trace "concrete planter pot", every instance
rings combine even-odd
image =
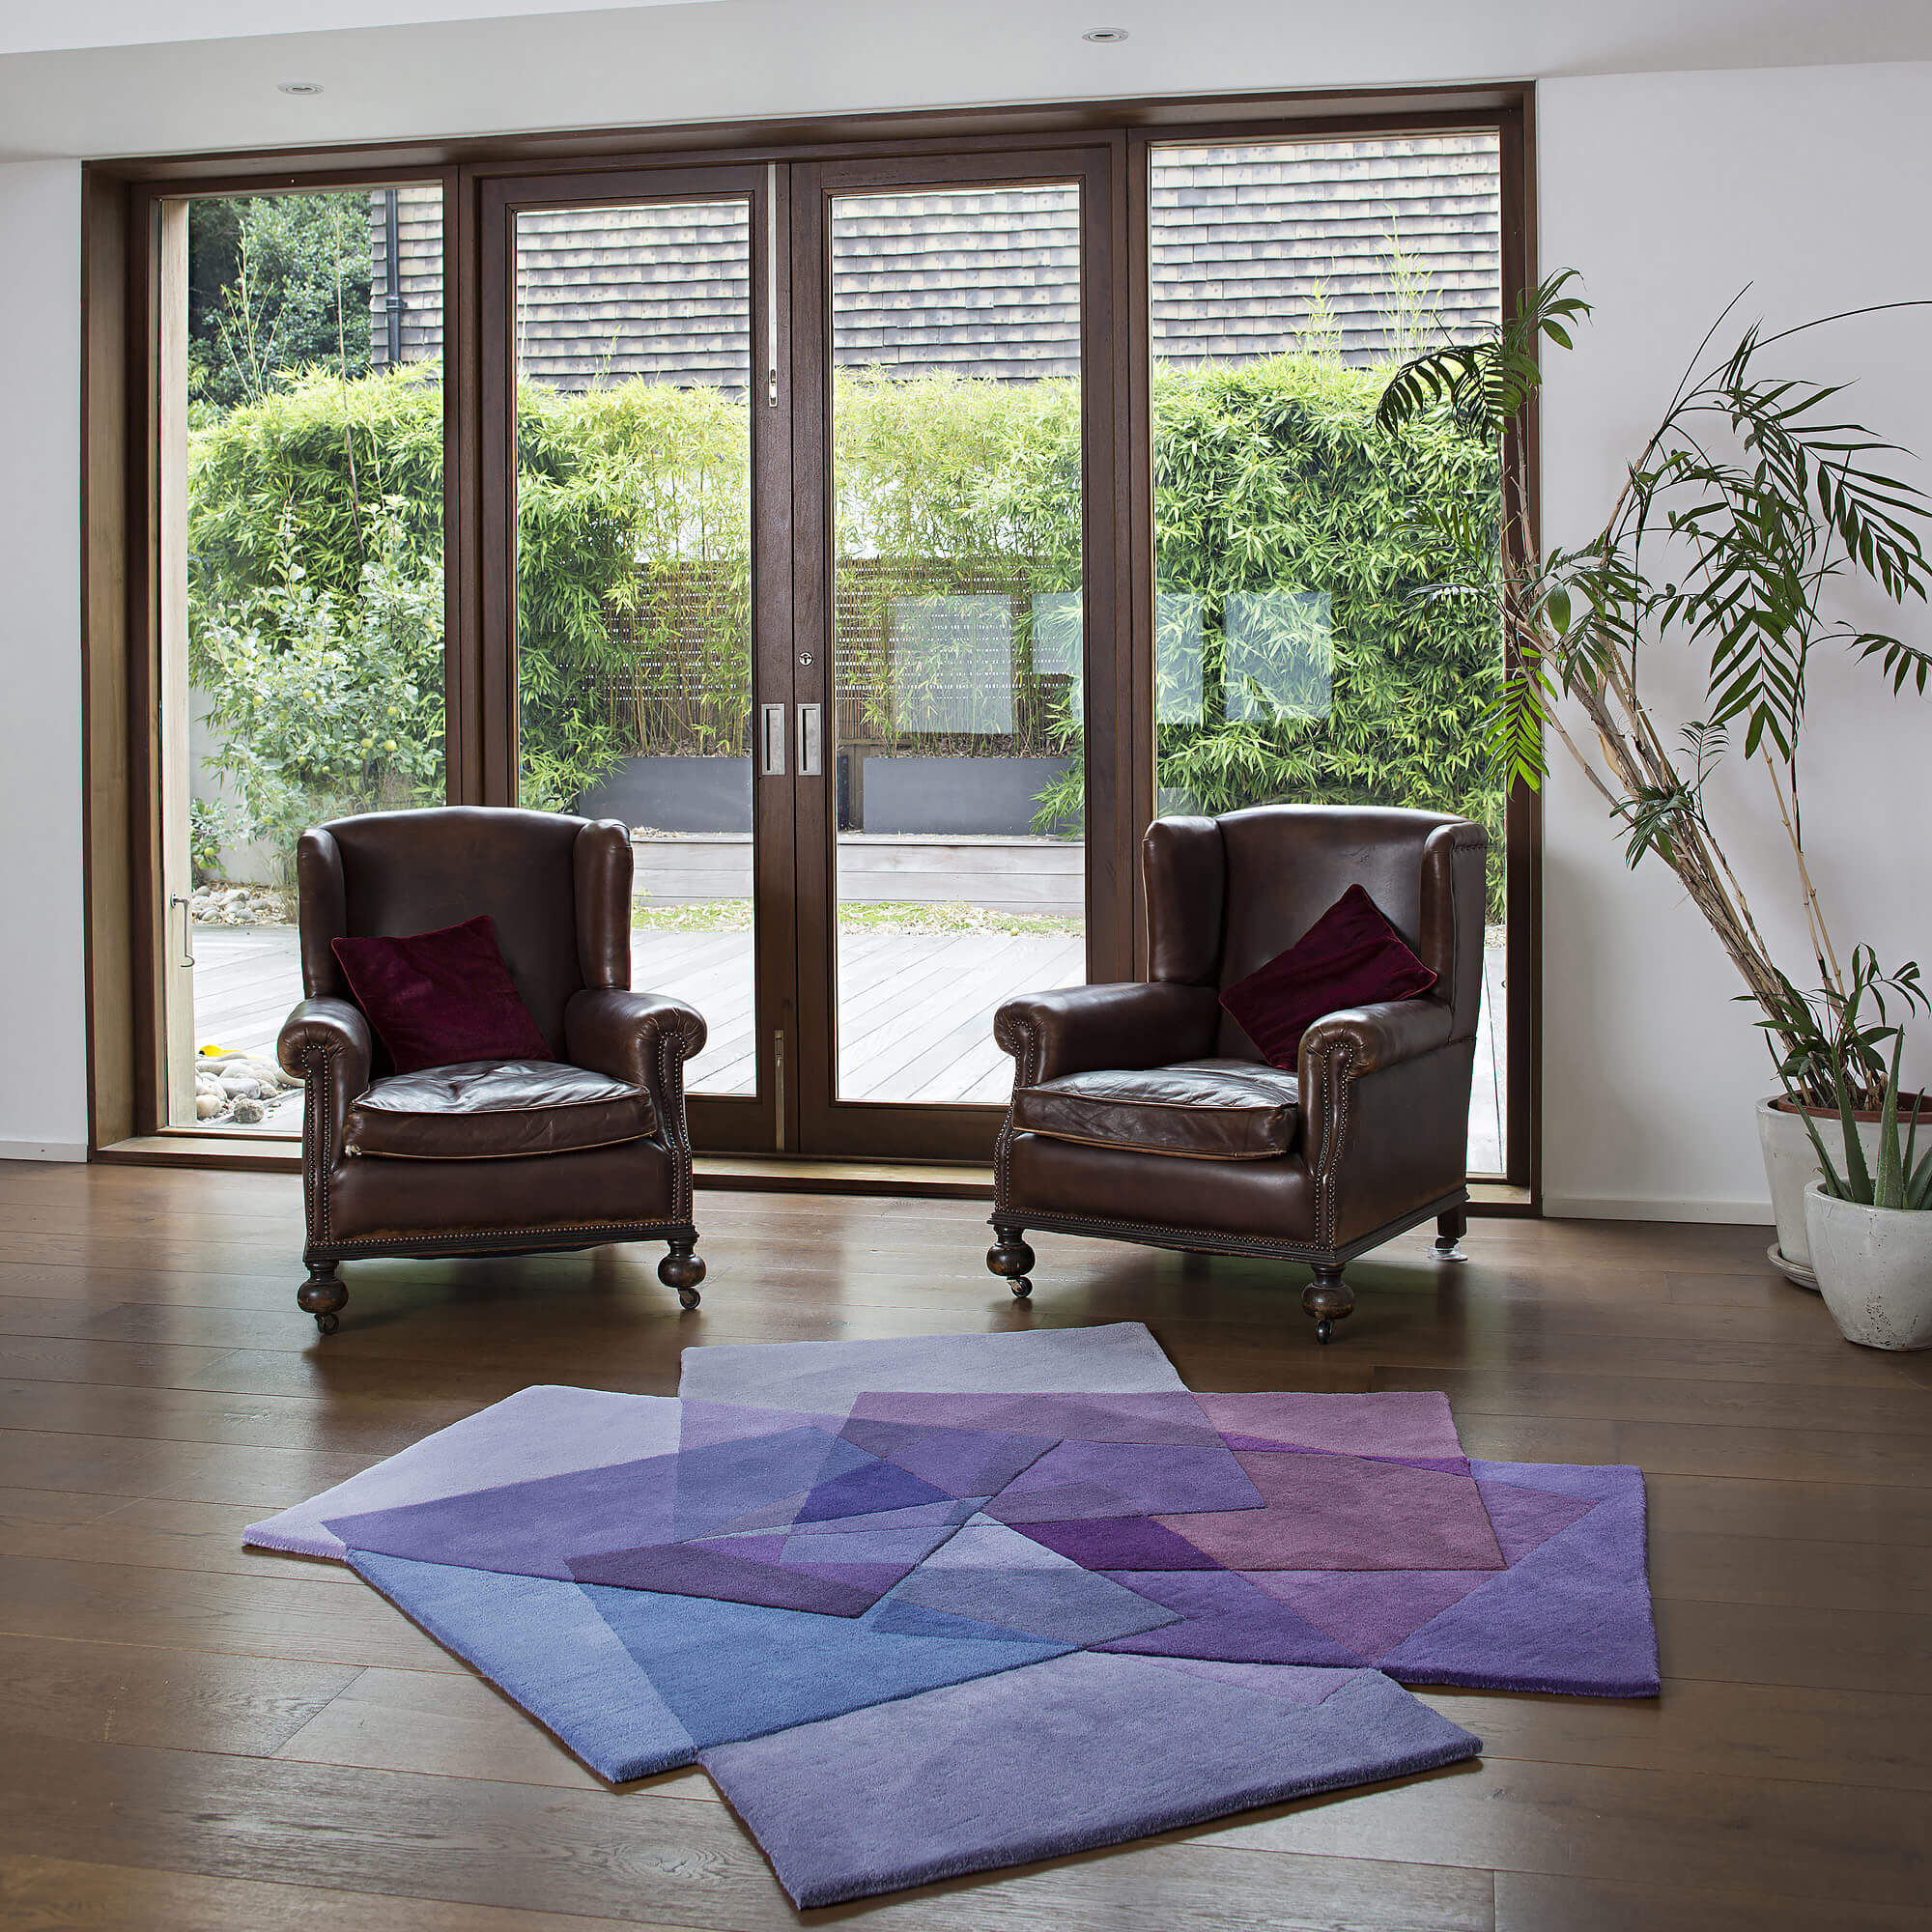
[[[1845,1339],[1858,1345],[1890,1350],[1915,1350],[1932,1347],[1932,1213],[1867,1207],[1827,1196],[1821,1181],[1805,1188],[1804,1205],[1809,1248],[1823,1299]]]
[[[1812,1268],[1806,1223],[1805,1189],[1821,1178],[1817,1156],[1801,1117],[1777,1096],[1759,1101],[1756,1110],[1763,1156],[1778,1239],[1767,1256],[1792,1282],[1814,1291],[1819,1287]],[[1812,1109],[1812,1120],[1830,1149],[1842,1146],[1842,1132],[1835,1111]],[[1861,1121],[1860,1135],[1869,1163],[1876,1162],[1878,1122],[1875,1115]]]

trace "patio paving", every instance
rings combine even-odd
[[[1011,1063],[991,1038],[997,1007],[1017,994],[1082,982],[1085,944],[1078,935],[972,933],[936,935],[869,930],[840,935],[840,1097],[889,1102],[1004,1105],[1010,1092]],[[633,984],[683,997],[706,1015],[710,1031],[706,1050],[687,1068],[688,1091],[715,1094],[750,1094],[753,1082],[753,933],[637,931],[633,936]],[[194,927],[195,1043],[271,1055],[279,1027],[301,994],[297,936],[293,926]],[[1501,1169],[1501,1096],[1506,1089],[1502,1030],[1491,1024],[1504,998],[1501,949],[1489,952],[1470,1118],[1470,1169],[1492,1174]],[[299,1109],[290,1100],[270,1113],[254,1133],[299,1135]]]

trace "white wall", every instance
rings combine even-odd
[[[1924,225],[1932,188],[1932,63],[1552,81],[1539,90],[1542,268],[1578,267],[1598,310],[1575,355],[1556,355],[1547,377],[1544,453],[1546,541],[1580,541],[1602,523],[1625,464],[1654,424],[1705,328],[1745,283],[1752,284],[1725,336],[1761,316],[1772,329],[1861,304],[1932,296]],[[1730,1003],[1739,986],[1714,937],[1659,863],[1626,873],[1599,800],[1567,771],[1557,773],[1546,822],[1545,1185],[1551,1211],[1767,1220],[1751,1102],[1775,1087],[1750,1009]],[[1932,699],[1893,698],[1872,670],[1833,659],[1816,677],[1804,769],[1806,845],[1839,949],[1866,940],[1889,962],[1917,956],[1932,970],[1932,853],[1925,804]],[[1898,443],[1932,452],[1932,310],[1835,327],[1778,348],[1769,367],[1789,375],[1858,383],[1846,409]],[[1767,785],[1740,778],[1721,794],[1751,908],[1793,977],[1807,984],[1802,913]],[[1859,607],[1876,625],[1932,644],[1932,617],[1870,600]],[[1679,719],[1702,717],[1702,688],[1687,656],[1678,669]],[[1932,482],[1916,461],[1903,472]]]
[[[83,1157],[87,1136],[83,921],[79,532],[80,171],[74,162],[47,161],[0,167],[0,1156]]]
[[[1542,262],[1582,268],[1600,311],[1576,356],[1555,358],[1546,412],[1546,507],[1550,539],[1585,534],[1605,508],[1621,463],[1657,413],[1702,329],[1744,282],[1756,283],[1745,308],[1780,324],[1856,302],[1932,295],[1932,264],[1920,257],[1932,170],[1923,131],[1932,102],[1932,64],[1553,79],[1539,91]],[[0,167],[0,249],[9,299],[0,303],[0,899],[7,936],[0,948],[0,1154],[76,1148],[84,1139],[77,528],[78,171],[65,162]],[[1715,941],[1660,867],[1627,875],[1594,798],[1559,772],[1548,813],[1546,949],[1546,1190],[1556,1211],[1767,1219],[1750,1106],[1769,1084],[1767,1064]],[[1815,686],[1807,830],[1841,944],[1866,938],[1889,959],[1931,955],[1932,866],[1921,823],[1932,710],[1884,695],[1868,675],[1828,666]],[[1793,372],[1863,379],[1855,405],[1895,440],[1932,450],[1932,385],[1921,380],[1932,326],[1918,318],[1854,327],[1792,350]],[[1802,932],[1773,825],[1759,824],[1742,842],[1752,904],[1779,946]],[[1922,640],[1932,627],[1918,610],[1904,620]]]

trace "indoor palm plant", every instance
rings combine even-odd
[[[1716,934],[1756,1006],[1787,1094],[1758,1109],[1779,1228],[1778,1259],[1797,1279],[1808,1279],[1802,1188],[1817,1174],[1804,1107],[1876,1115],[1894,1087],[1857,1010],[1863,1001],[1925,1005],[1916,964],[1883,973],[1867,949],[1839,950],[1804,852],[1800,753],[1813,653],[1836,646],[1871,663],[1896,692],[1925,689],[1932,651],[1836,615],[1839,591],[1861,582],[1898,606],[1927,600],[1926,497],[1890,473],[1898,449],[1837,412],[1842,388],[1768,373],[1767,352],[1866,308],[1766,336],[1751,327],[1726,354],[1710,348],[1736,303],[1709,330],[1655,429],[1636,452],[1605,526],[1580,546],[1541,550],[1521,484],[1542,344],[1571,347],[1570,327],[1589,312],[1567,269],[1547,280],[1486,340],[1438,347],[1406,361],[1389,380],[1378,419],[1392,435],[1440,415],[1509,452],[1499,527],[1492,503],[1437,496],[1410,513],[1436,542],[1442,569],[1424,596],[1482,599],[1499,619],[1505,662],[1485,727],[1493,770],[1505,783],[1540,786],[1551,736],[1602,799],[1632,867],[1652,856],[1669,867]],[[1784,836],[1808,936],[1807,997],[1773,956],[1714,824],[1713,773],[1739,756],[1758,778]],[[1660,651],[1692,651],[1706,684],[1702,718],[1671,718],[1655,669]]]
[[[1841,1072],[1834,1072],[1838,1129],[1842,1139],[1842,1174],[1811,1109],[1798,1107],[1795,1114],[1810,1139],[1821,1177],[1805,1188],[1804,1203],[1810,1252],[1820,1291],[1841,1332],[1853,1343],[1889,1350],[1916,1350],[1932,1346],[1932,1151],[1918,1156],[1918,1133],[1923,1095],[1912,1095],[1909,1127],[1901,1138],[1899,1076],[1902,1028],[1867,1029],[1861,1046],[1867,1051],[1888,1037],[1892,1050],[1883,1078],[1876,1136],[1862,1130],[1855,1098]],[[1853,990],[1837,1008],[1813,1012],[1821,1031],[1835,1037],[1859,1025],[1859,1007],[1870,984],[1855,966]],[[1787,1072],[1786,1089],[1796,1102],[1800,1093]]]

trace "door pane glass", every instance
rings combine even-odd
[[[520,212],[516,231],[519,758],[521,798],[527,807],[620,819],[631,827],[636,862],[632,982],[689,1000],[707,1016],[709,1042],[685,1074],[692,1093],[745,1095],[755,1092],[751,718],[750,387],[752,247],[749,202],[734,200]]]
[[[1011,1066],[991,1039],[992,1013],[1010,996],[1085,980],[1078,187],[1055,185],[838,196],[831,209],[835,528],[834,665],[837,843],[838,1097],[849,1101],[1006,1104]]]
[[[163,371],[186,395],[163,399],[163,462],[185,466],[163,478],[164,504],[181,490],[181,518],[167,529],[163,581],[185,608],[185,665],[164,668],[164,689],[186,716],[162,719],[163,741],[185,761],[185,784],[164,783],[164,875],[170,879],[167,940],[170,1056],[170,1122],[222,1131],[299,1135],[299,1096],[274,1077],[274,1038],[301,991],[295,922],[294,847],[304,828],[342,814],[442,803],[444,788],[441,298],[442,209],[438,185],[192,200],[185,212],[185,367],[168,353]],[[176,633],[172,612],[163,621],[164,651]],[[179,312],[163,325],[178,350]]]
[[[1499,505],[1496,459],[1442,428],[1392,441],[1375,432],[1374,411],[1391,365],[1443,335],[1465,340],[1495,325],[1501,297],[1498,139],[1481,134],[1156,148],[1151,172],[1151,343],[1156,582],[1154,692],[1158,810],[1213,813],[1274,801],[1383,804],[1466,813],[1491,832],[1491,926],[1470,1133],[1471,1172],[1500,1174],[1504,1154],[1503,793],[1486,781],[1479,723],[1497,687],[1501,639],[1492,620],[1473,605],[1418,596],[1439,569],[1406,513],[1421,501],[1450,499],[1493,517]]]

